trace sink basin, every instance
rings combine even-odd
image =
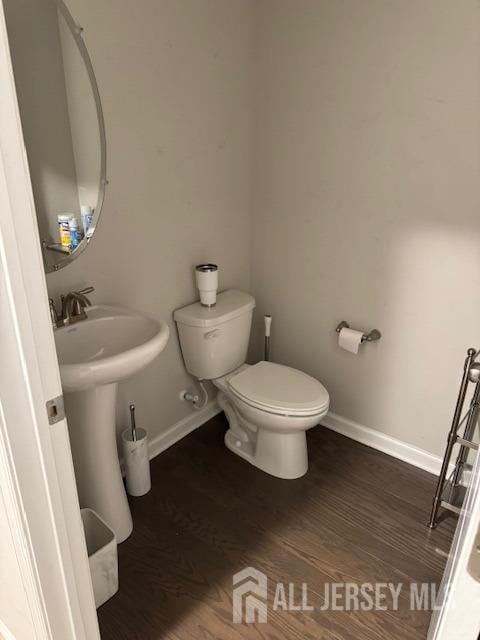
[[[167,325],[132,311],[120,308],[99,305],[87,308],[88,319],[55,330],[55,339],[65,402],[69,433],[78,491],[81,507],[93,509],[114,529],[119,544],[129,536],[133,527],[132,519],[123,483],[117,450],[115,414],[118,383],[136,374],[156,358],[166,346],[170,331]]]
[[[55,338],[63,389],[67,392],[78,391],[101,385],[120,381],[137,373],[152,361],[164,348],[168,340],[169,330],[167,325],[125,309],[106,306],[95,306],[87,309],[88,319],[59,329],[55,331]]]

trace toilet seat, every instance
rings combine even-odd
[[[228,386],[232,394],[251,407],[278,415],[294,417],[302,417],[315,416],[324,411],[329,406],[329,394],[319,381],[300,371],[283,365],[262,361],[235,374],[228,381]]]

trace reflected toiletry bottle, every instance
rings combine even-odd
[[[69,217],[69,226],[71,245],[72,250],[76,249],[80,243],[83,237],[78,220],[75,216]]]
[[[61,246],[65,249],[70,249],[71,245],[71,240],[70,227],[69,222],[72,214],[63,214],[57,216],[59,232],[60,242]]]
[[[91,206],[81,205],[81,214],[84,236],[89,237],[88,233],[90,228],[94,212]]]

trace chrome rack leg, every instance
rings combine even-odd
[[[429,521],[427,526],[431,529],[436,528],[438,512],[440,506],[442,493],[453,449],[457,439],[457,434],[461,418],[462,410],[467,390],[469,379],[469,370],[476,353],[475,349],[471,348],[467,352],[467,357],[464,364],[464,370],[456,405],[451,427],[447,440],[447,444],[440,473],[437,483]]]

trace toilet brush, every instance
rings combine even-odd
[[[270,358],[270,339],[272,319],[272,315],[264,315],[265,331],[265,335],[264,356],[264,360],[269,362]]]
[[[135,412],[135,404],[129,404],[131,426],[122,433],[122,444],[125,467],[127,491],[132,496],[141,496],[147,493],[151,488],[150,465],[149,461],[147,433],[145,429],[136,427]]]
[[[134,404],[130,404],[129,408],[130,412],[131,421],[132,441],[135,442],[137,441],[136,429],[135,412],[135,406]]]

